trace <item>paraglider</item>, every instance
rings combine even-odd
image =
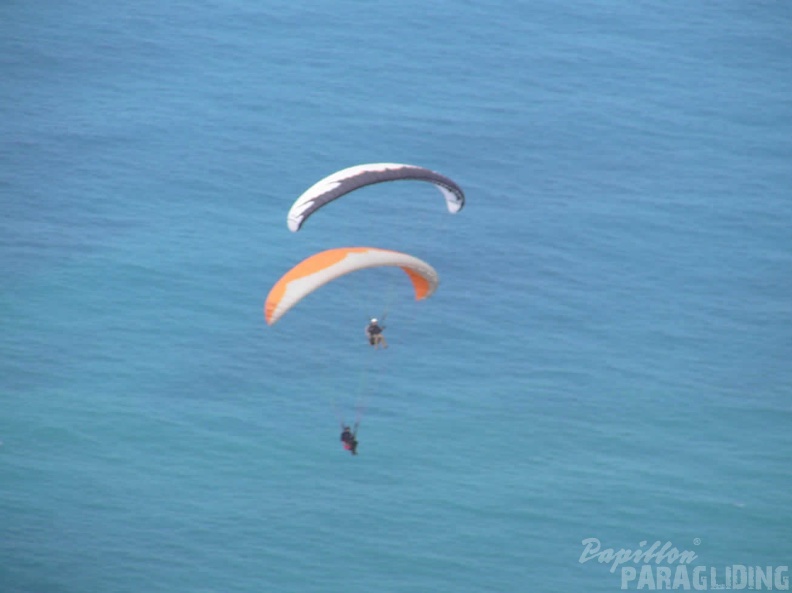
[[[345,275],[363,270],[390,266],[401,268],[411,283],[416,300],[420,301],[433,295],[439,284],[438,274],[432,266],[415,256],[397,251],[372,247],[342,247],[325,250],[308,257],[289,270],[272,286],[264,305],[264,315],[267,325],[273,326],[289,311],[309,295],[323,286]],[[318,181],[295,200],[288,212],[287,225],[291,232],[297,233],[311,216],[328,204],[359,189],[388,181],[419,181],[434,185],[444,199],[448,213],[456,214],[465,206],[465,193],[455,181],[439,173],[420,166],[395,163],[370,163],[353,166],[336,172]],[[357,393],[356,418],[353,426],[346,424],[336,408],[342,431],[340,439],[343,447],[353,455],[357,455],[358,443],[357,435],[361,417],[365,408],[366,389],[364,379],[373,361],[384,362],[390,358],[371,355],[362,370]],[[366,341],[375,350],[389,348],[382,331],[386,328],[383,323],[388,311],[387,306],[381,317],[371,319],[365,329]]]
[[[383,334],[384,326],[382,326],[376,318],[372,318],[366,328],[365,333],[370,345],[376,349],[388,347],[387,342]]]
[[[272,326],[287,312],[307,296],[326,284],[351,273],[372,268],[389,267],[398,267],[402,269],[411,283],[416,300],[422,300],[431,296],[436,290],[439,284],[438,274],[431,265],[411,255],[395,251],[370,247],[347,247],[326,250],[315,254],[299,263],[283,275],[271,289],[265,302],[264,313],[267,324]],[[343,430],[341,440],[345,449],[353,455],[357,455],[357,430],[364,407],[359,398],[357,406],[357,418],[353,430],[341,420]],[[383,326],[378,325],[375,318],[367,327],[367,337],[372,324],[380,331],[371,334],[370,343],[377,348],[387,346],[382,335]]]
[[[298,197],[288,212],[287,221],[288,228],[293,232],[297,232],[311,215],[332,201],[358,189],[382,182],[408,180],[429,182],[437,187],[445,199],[447,208],[450,213],[458,213],[466,203],[464,193],[458,184],[449,178],[429,169],[413,165],[393,163],[372,163],[353,166],[336,172],[320,180]]]
[[[304,298],[322,286],[346,274],[370,268],[393,266],[401,268],[407,275],[412,284],[416,300],[422,300],[431,296],[438,287],[439,277],[434,268],[427,263],[411,255],[395,251],[370,247],[348,247],[331,249],[315,254],[299,263],[278,280],[271,290],[266,300],[264,310],[267,325],[273,325],[288,311]]]
[[[342,422],[342,431],[340,439],[343,444],[344,449],[348,451],[353,455],[357,455],[357,451],[358,441],[356,437],[357,430],[360,422],[356,422],[353,430]]]

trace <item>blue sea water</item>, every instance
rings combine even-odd
[[[696,566],[790,566],[792,550],[792,6],[782,2],[587,1],[373,2],[244,1],[99,3],[80,0],[34,3],[9,0],[0,11],[0,593],[242,592],[613,591],[622,587],[622,569],[581,557],[587,537],[617,551],[657,541],[697,553]],[[305,299],[272,328],[263,323],[262,304],[272,284],[289,268],[315,251],[350,244],[405,250],[432,263],[442,280],[436,296],[416,303],[400,271],[371,271],[343,278]],[[316,214],[297,235],[287,231],[284,217],[293,200],[314,181],[342,167],[381,160],[428,166],[455,179],[467,191],[466,209],[452,217],[433,188],[415,182],[362,189]],[[387,311],[389,350],[373,352],[362,339],[366,319]],[[359,457],[345,455],[338,443],[338,416],[350,421],[362,410]]]

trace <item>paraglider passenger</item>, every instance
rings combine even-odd
[[[372,318],[369,324],[366,328],[366,334],[370,344],[377,350],[380,346],[387,349],[387,342],[384,337],[383,333],[384,327],[380,326],[376,318]]]
[[[358,444],[355,433],[351,431],[350,426],[343,426],[343,430],[341,434],[340,440],[343,442],[344,449],[350,451],[352,455],[357,455],[356,449]]]

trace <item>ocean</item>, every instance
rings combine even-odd
[[[387,2],[246,0],[29,3],[9,0],[0,11],[0,593],[481,592],[650,590],[691,589],[737,588],[741,568],[770,572],[772,589],[788,589],[792,547],[792,6],[784,2],[526,1]],[[270,328],[262,309],[271,286],[291,267],[317,251],[348,245],[400,250],[430,262],[441,278],[437,294],[417,302],[402,271],[382,268],[350,274],[313,292]],[[307,187],[338,169],[370,162],[409,163],[440,171],[466,190],[466,207],[453,216],[430,184],[402,181],[363,188],[319,210],[297,234],[286,229],[287,209]],[[388,350],[372,351],[362,333],[368,318],[385,314]],[[358,456],[342,451],[339,423],[360,420]]]

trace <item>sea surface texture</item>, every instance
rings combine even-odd
[[[7,0],[0,5],[0,593],[375,593],[605,592],[621,590],[626,568],[715,567],[792,566],[792,4],[778,1],[382,0],[237,0],[101,2]],[[431,263],[441,278],[435,296],[416,302],[408,278],[396,267],[352,273],[310,294],[270,328],[262,311],[270,287],[297,262],[323,249],[366,245],[405,252]],[[454,215],[431,184],[405,181],[366,187],[317,211],[297,234],[286,228],[288,207],[311,184],[342,167],[375,162],[413,163],[448,175],[466,191],[467,204]],[[688,564],[666,557],[614,566],[607,554],[586,558],[584,541],[594,537],[603,551],[648,549],[655,541],[697,556]],[[388,350],[371,350],[362,331],[370,317],[385,317]],[[339,423],[360,420],[357,457],[340,448]]]

